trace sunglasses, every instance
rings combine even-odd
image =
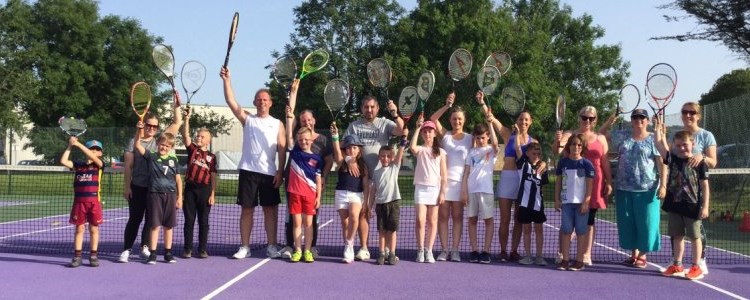
[[[592,122],[596,120],[596,119],[595,115],[594,117],[590,117],[581,115],[580,118],[583,121],[587,121]]]
[[[682,115],[687,116],[692,116],[697,114],[697,111],[691,110],[682,110],[681,113]]]
[[[155,130],[159,128],[159,125],[147,124],[146,123],[144,127],[147,129],[153,129]]]
[[[636,116],[631,116],[631,120],[644,120],[648,118],[646,116],[638,115],[634,115]]]

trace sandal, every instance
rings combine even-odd
[[[634,267],[636,268],[640,268],[642,269],[647,267],[647,260],[644,258],[638,257],[633,264]]]

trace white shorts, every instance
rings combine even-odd
[[[448,201],[460,201],[461,194],[462,188],[462,182],[460,181],[456,181],[448,180],[445,192],[445,200]]]
[[[515,200],[518,196],[518,191],[520,183],[520,179],[518,171],[512,170],[502,170],[501,172],[500,179],[496,186],[495,195],[498,198]]]
[[[363,192],[353,192],[345,190],[335,190],[335,201],[334,205],[337,210],[344,209],[348,209],[352,203],[362,204],[363,200]]]
[[[494,214],[494,203],[493,194],[479,192],[481,193],[469,193],[469,199],[467,209],[468,210],[467,215],[469,217],[477,217],[483,220],[493,218]]]
[[[416,184],[415,187],[414,197],[415,199],[415,204],[428,205],[437,205],[437,200],[440,191],[440,187],[435,186],[431,186]]]

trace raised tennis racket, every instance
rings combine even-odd
[[[488,56],[484,63],[485,66],[489,65],[493,65],[504,75],[510,70],[512,63],[511,58],[509,54],[505,52],[494,52],[489,56]]]
[[[297,68],[296,64],[293,59],[287,56],[284,56],[277,59],[273,66],[272,74],[274,78],[285,90],[287,99],[289,98],[290,86],[296,76]]]
[[[636,86],[632,84],[626,84],[619,92],[619,102],[618,100],[619,113],[624,114],[630,113],[637,108],[640,103],[640,92]]]
[[[87,125],[84,119],[79,119],[72,117],[66,117],[62,116],[58,121],[60,128],[66,133],[71,136],[77,137],[85,133],[87,129]]]
[[[511,118],[511,123],[515,122],[518,116],[523,110],[525,106],[525,94],[522,88],[518,84],[513,84],[503,89],[501,96],[503,107],[505,111]]]
[[[647,75],[646,92],[650,97],[648,104],[654,112],[654,115],[663,115],[664,109],[670,103],[677,85],[677,75],[675,69],[670,65],[666,63],[659,63],[653,66],[652,66]]]
[[[452,88],[455,92],[455,83],[466,78],[469,74],[472,68],[473,60],[471,53],[468,50],[461,48],[454,50],[449,59],[448,66],[448,71],[449,75],[452,80]]]
[[[168,80],[173,90],[176,90],[174,80],[174,75],[175,61],[174,56],[170,48],[162,44],[158,44],[152,48],[152,58],[154,63],[161,72]],[[178,98],[174,97],[175,104],[179,106],[180,104]]]
[[[327,65],[329,58],[329,54],[325,50],[319,49],[308,54],[303,61],[302,70],[300,74],[300,80],[312,73],[319,71]]]
[[[563,94],[559,94],[556,99],[556,107],[555,111],[556,117],[557,130],[559,131],[561,128],[566,110],[566,99]]]
[[[420,76],[417,85],[417,92],[420,103],[420,107],[421,115],[425,114],[424,113],[424,106],[429,98],[431,94],[434,89],[435,79],[434,74],[430,71],[424,71]]]
[[[501,77],[501,73],[495,66],[489,65],[484,65],[477,73],[477,82],[479,87],[483,92],[489,109],[492,111],[490,101],[490,97],[497,89],[499,85]]]
[[[388,99],[388,92],[387,88],[391,80],[392,76],[391,68],[386,60],[382,58],[377,58],[372,60],[368,63],[366,68],[367,70],[368,80],[373,87],[377,89],[379,93],[383,93],[387,101]]]
[[[187,107],[189,107],[192,98],[200,89],[205,82],[206,74],[206,67],[201,63],[195,60],[191,60],[182,65],[180,80],[184,91],[187,97]]]
[[[327,83],[324,92],[324,98],[325,102],[329,109],[333,118],[333,122],[335,122],[337,118],[339,113],[341,112],[348,102],[350,93],[349,92],[349,86],[347,82],[341,79],[333,79]]]
[[[237,31],[238,27],[239,17],[239,13],[235,12],[231,23],[228,42],[226,56],[225,55],[225,60],[223,66],[225,68],[227,68],[229,60],[231,49],[236,38]]]
[[[400,112],[404,121],[404,126],[405,128],[407,123],[417,109],[419,101],[419,97],[417,88],[413,86],[407,86],[402,90],[400,95],[398,104]]]
[[[151,93],[150,86],[144,82],[137,82],[131,86],[130,97],[131,106],[141,122],[147,113],[150,107],[151,101]]]

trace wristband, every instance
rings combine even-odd
[[[333,137],[332,135],[332,140],[335,142],[339,141],[339,137],[338,135],[334,135]]]
[[[408,141],[407,139],[402,139],[400,143],[399,144],[400,147],[407,147],[409,142]]]
[[[353,159],[351,156],[346,156],[344,159],[345,162],[348,163]]]

